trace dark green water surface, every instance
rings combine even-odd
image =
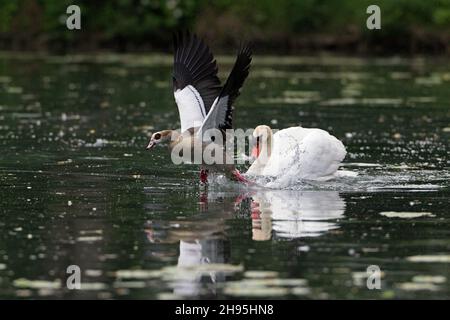
[[[243,187],[231,184],[212,184],[207,191],[198,185],[198,167],[186,165],[174,166],[165,147],[149,152],[145,150],[149,134],[155,130],[178,127],[178,115],[171,89],[171,58],[163,56],[119,56],[35,57],[0,55],[0,298],[112,298],[116,299],[217,298],[385,298],[450,298],[450,145],[450,61],[433,58],[402,59],[398,58],[368,59],[325,57],[255,57],[251,74],[236,104],[235,125],[241,128],[250,128],[262,123],[279,129],[297,125],[324,128],[343,141],[348,151],[343,168],[358,175],[320,183],[299,183],[286,190]],[[81,291],[66,288],[67,268],[75,264],[81,269]],[[367,267],[377,265],[381,271],[381,290],[369,290],[366,285]],[[222,80],[231,67],[232,57],[219,57]]]

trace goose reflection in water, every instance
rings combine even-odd
[[[345,209],[345,203],[338,193],[333,191],[307,191],[265,190],[250,193],[210,192],[200,194],[198,214],[188,216],[187,219],[172,221],[149,221],[146,225],[145,231],[148,240],[152,243],[179,243],[179,252],[177,264],[179,271],[176,277],[167,283],[176,296],[187,297],[201,296],[206,297],[216,297],[220,285],[230,273],[222,269],[231,266],[231,244],[227,236],[227,221],[234,218],[251,216],[252,230],[252,239],[256,241],[284,238],[316,237],[339,227],[338,220],[343,217]],[[216,266],[210,269],[204,268],[206,263]]]
[[[168,285],[176,296],[187,297],[201,296],[206,297],[216,296],[218,284],[223,283],[228,273],[220,270],[206,270],[201,267],[208,264],[213,265],[226,266],[230,260],[230,243],[226,235],[226,221],[235,217],[236,205],[232,198],[224,193],[201,193],[199,200],[199,209],[197,214],[190,215],[185,219],[181,220],[147,221],[145,228],[146,236],[150,243],[161,244],[179,243],[179,253],[177,263],[179,272],[175,278],[169,281]]]

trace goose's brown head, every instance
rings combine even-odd
[[[159,131],[152,134],[151,138],[146,148],[148,150],[152,149],[153,147],[162,142],[170,140],[171,136],[172,130],[162,130],[164,131]]]

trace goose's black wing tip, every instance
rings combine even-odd
[[[246,56],[251,59],[253,52],[253,43],[251,42],[241,42],[239,47],[238,54],[239,55],[241,54]]]
[[[209,48],[203,40],[188,30],[181,30],[174,33],[173,39],[174,43],[174,68],[173,73],[174,91],[185,87],[191,85],[197,90],[202,98],[207,113],[213,102],[220,92],[221,88],[219,79],[217,75],[218,71],[216,62]]]
[[[240,92],[240,90],[249,74],[249,71],[252,60],[252,49],[250,43],[244,43],[240,45],[235,63],[225,84],[221,93],[221,97],[222,96],[230,95],[230,102],[233,102]]]
[[[252,59],[252,49],[250,43],[244,43],[240,45],[235,63],[226,82],[221,91],[219,98],[226,98],[226,104],[225,121],[220,127],[221,130],[231,129],[232,127],[234,107],[233,105],[236,98],[240,95],[240,91],[245,81],[249,74],[250,67]]]

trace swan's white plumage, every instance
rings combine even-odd
[[[323,130],[298,127],[292,127],[278,131],[273,135],[271,155],[266,164],[258,163],[258,159],[254,162],[247,172],[248,174],[268,176],[276,178],[276,185],[281,186],[288,185],[302,179],[309,180],[327,180],[333,178],[346,154],[345,148],[341,141]]]

